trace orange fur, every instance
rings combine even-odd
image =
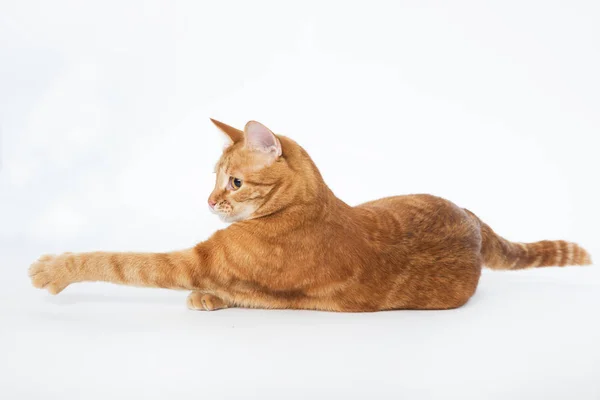
[[[430,195],[411,195],[386,198],[351,207],[336,197],[324,182],[318,170],[304,149],[288,138],[274,134],[261,124],[251,121],[243,131],[213,120],[216,126],[228,135],[230,143],[217,164],[217,183],[208,200],[217,214],[233,224],[191,249],[167,253],[113,253],[101,252],[44,256],[31,266],[29,272],[34,285],[56,294],[72,283],[84,281],[104,281],[129,285],[193,290],[187,301],[191,309],[212,310],[229,307],[290,308],[356,312],[396,309],[449,309],[463,305],[475,292],[483,264],[494,269],[516,269],[554,265],[590,264],[590,255],[578,245],[562,241],[544,241],[530,244],[512,243],[500,237],[472,213],[446,200]],[[233,187],[233,177],[242,182],[240,189]]]

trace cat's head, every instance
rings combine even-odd
[[[216,179],[215,187],[208,199],[210,210],[227,222],[234,222],[268,215],[290,205],[307,179],[297,172],[294,163],[302,165],[307,162],[312,163],[303,150],[306,160],[293,156],[300,151],[294,142],[282,136],[278,136],[261,123],[254,121],[247,122],[243,131],[212,119],[210,120],[226,135],[228,143],[215,167]]]

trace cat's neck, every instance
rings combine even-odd
[[[318,197],[310,201],[294,202],[289,205],[271,213],[260,217],[236,223],[235,225],[248,231],[257,236],[274,237],[284,235],[289,232],[312,227],[317,227],[321,224],[333,219],[339,221],[350,217],[352,213],[353,208],[335,196],[331,190],[323,183],[323,189]]]

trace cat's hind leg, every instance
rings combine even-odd
[[[220,309],[228,308],[231,306],[220,298],[214,295],[201,292],[202,291],[193,291],[187,298],[187,305],[189,309],[193,310],[212,311]]]

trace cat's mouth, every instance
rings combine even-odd
[[[223,202],[218,203],[213,206],[209,205],[209,209],[212,213],[216,215],[224,222],[232,222],[236,219],[232,214],[233,209],[231,205],[225,201],[221,201]]]
[[[222,217],[226,217],[230,212],[225,211],[217,208],[216,207],[214,208],[209,207],[209,209],[213,214],[217,215],[222,218]]]
[[[238,206],[235,213],[234,210],[230,203],[224,203],[222,204],[218,204],[213,207],[209,207],[210,211],[218,216],[223,222],[230,223],[236,222],[244,220],[251,218],[256,208],[251,205],[242,205]]]

